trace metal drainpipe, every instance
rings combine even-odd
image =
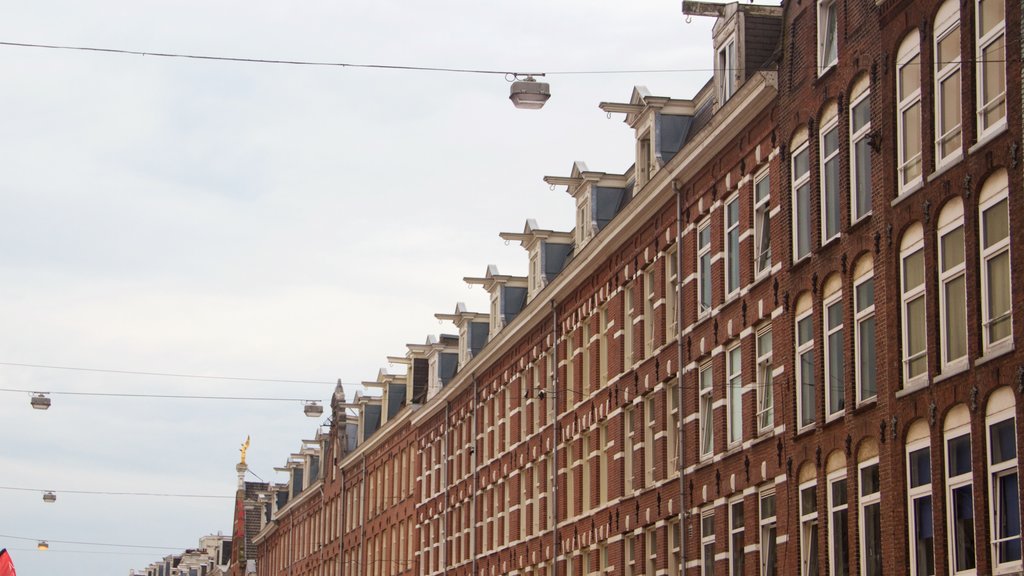
[[[339,535],[339,545],[338,576],[343,576],[345,563],[344,557],[345,517],[346,510],[345,507],[345,491],[344,468],[339,465],[339,480],[340,484],[339,507],[339,514],[335,521],[340,524]]]
[[[478,479],[478,471],[477,438],[478,432],[477,428],[478,420],[477,416],[478,400],[477,380],[474,372],[471,377],[473,390],[472,429],[473,429],[471,450],[473,474],[471,508],[471,521],[470,543],[472,558],[472,574],[477,575],[477,554],[476,521],[477,501]]]
[[[553,576],[558,576],[558,560],[559,546],[558,525],[559,521],[558,508],[558,446],[559,442],[558,433],[559,428],[558,417],[559,413],[558,406],[558,372],[557,365],[558,353],[558,321],[557,306],[554,300],[550,301],[552,317],[552,360],[550,364],[553,368],[551,371],[552,375],[552,392],[551,396],[553,405],[552,416],[552,462],[551,487],[552,501],[551,510],[552,524]]]
[[[683,343],[682,338],[683,318],[681,282],[682,272],[682,193],[678,184],[674,180],[672,185],[676,195],[676,223],[677,227],[676,242],[676,292],[673,296],[676,300],[677,344],[677,379],[678,401],[678,439],[677,437],[680,506],[679,511],[680,520],[679,533],[680,556],[682,560],[683,572],[685,572],[686,560],[685,538],[686,528],[684,524],[686,515],[685,492],[685,485],[683,476],[685,448],[684,439],[684,419],[683,408],[684,404],[683,387]]]
[[[447,574],[448,570],[447,546],[448,544],[447,521],[448,517],[448,475],[447,471],[448,461],[448,454],[447,450],[450,413],[450,402],[446,402],[445,407],[445,419],[441,453],[442,455],[441,480],[442,491],[444,495],[444,505],[442,514],[441,533],[442,546],[441,551],[441,563],[444,574]]]
[[[366,458],[364,454],[362,458],[362,477],[360,489],[361,494],[360,497],[359,513],[360,523],[360,574],[366,574],[366,557],[365,534],[365,527],[366,521],[365,517],[366,505],[365,499],[366,493],[366,477],[367,473],[366,466]]]

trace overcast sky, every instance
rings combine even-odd
[[[509,84],[500,76],[245,64],[6,47],[0,53],[0,362],[329,382],[369,380],[409,343],[455,329],[433,318],[463,300],[474,310],[486,311],[486,293],[461,281],[495,263],[503,273],[525,274],[526,252],[497,238],[500,231],[520,231],[529,217],[545,228],[572,227],[572,198],[543,184],[544,175],[567,175],[577,159],[596,171],[622,172],[632,164],[632,130],[597,109],[599,101],[627,101],[634,85],[646,85],[654,95],[691,98],[711,76],[710,18],[686,23],[678,1],[637,2],[593,0],[298,2],[199,0],[5,0],[0,41],[90,46],[245,57],[530,71],[701,69],[667,74],[549,75],[553,95],[543,111],[517,111],[508,100]],[[0,486],[58,490],[58,502],[44,505],[40,493],[0,489],[0,546],[9,548],[20,575],[125,575],[171,551],[55,544],[43,554],[26,538],[187,548],[207,533],[231,532],[231,501],[68,494],[60,489],[233,495],[239,444],[250,434],[249,466],[267,481],[304,438],[313,438],[319,421],[302,416],[302,404],[55,396],[50,411],[31,410],[26,393],[0,393]],[[0,365],[0,387],[31,390],[329,398],[331,385],[270,384],[110,374]]]

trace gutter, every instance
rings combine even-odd
[[[550,365],[554,367],[552,371],[552,388],[551,401],[554,405],[552,412],[552,473],[551,486],[552,502],[551,506],[552,528],[552,535],[553,539],[552,546],[553,569],[554,576],[558,575],[559,538],[558,529],[559,520],[558,507],[558,447],[559,443],[558,432],[559,428],[558,391],[558,320],[557,305],[554,299],[550,300],[552,328],[552,360]]]

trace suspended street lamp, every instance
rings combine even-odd
[[[509,98],[516,107],[522,109],[539,109],[543,107],[546,102],[550,97],[550,87],[548,83],[536,81],[532,75],[528,75],[524,78],[520,80],[518,75],[514,75],[515,80],[512,84]]]
[[[49,546],[47,542],[48,541],[42,540],[38,542],[37,547],[38,550],[43,551],[48,550]]]
[[[46,393],[35,393],[31,399],[31,405],[34,409],[41,410],[47,410],[51,405],[51,400]]]
[[[47,503],[54,503],[56,500],[56,494],[52,491],[45,491],[42,497],[43,501]]]
[[[323,407],[316,401],[306,401],[304,405],[304,412],[307,417],[313,417],[311,418],[319,417],[323,412]]]

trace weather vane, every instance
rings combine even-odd
[[[241,456],[240,463],[245,464],[246,454],[250,444],[250,437],[247,435],[246,441],[241,445],[240,452]]]

